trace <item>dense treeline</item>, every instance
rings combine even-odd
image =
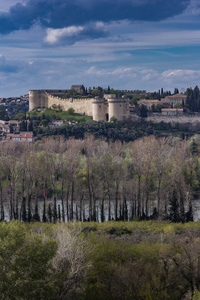
[[[187,98],[187,107],[188,107],[190,111],[195,112],[200,112],[200,91],[197,85],[194,89],[190,88],[188,88],[186,92]]]
[[[76,230],[71,227],[71,229],[62,226],[52,227],[35,224],[29,227],[17,222],[11,222],[7,224],[3,221],[0,225],[0,300],[7,300],[16,299],[23,300],[58,299],[62,300],[69,299],[83,299],[81,294],[84,290],[86,277],[89,267],[88,255],[90,255],[92,247],[87,245],[87,241],[79,237],[81,230],[77,228]]]
[[[156,123],[149,122],[142,120],[143,121],[129,122],[90,122],[74,124],[66,124],[60,127],[55,128],[41,127],[33,131],[44,136],[53,136],[62,135],[68,138],[74,137],[76,139],[83,139],[90,135],[94,135],[98,139],[104,139],[112,142],[118,140],[122,142],[128,142],[133,141],[139,138],[152,135],[159,136],[163,136],[167,133],[169,135],[175,135],[179,136],[184,139],[189,137],[195,133],[200,133],[200,126],[197,124],[195,124],[195,128],[192,124],[185,123],[187,124],[174,123],[176,124],[162,122]]]
[[[85,299],[109,300],[116,299],[151,300],[183,300],[188,299],[197,300],[200,296],[200,267],[199,262],[200,252],[199,223],[174,224],[166,222],[122,222],[90,223],[46,224],[36,223],[32,224],[16,222],[0,223],[0,299],[5,300],[11,299],[28,300],[48,299],[57,300]]]
[[[146,137],[124,145],[118,141],[111,143],[96,140],[91,136],[84,140],[76,140],[72,139],[65,141],[63,137],[51,138],[46,138],[34,144],[29,144],[6,142],[0,143],[0,217],[2,221],[8,214],[7,219],[13,220],[53,222],[74,220],[85,221],[123,220],[156,218],[163,219],[170,219],[175,222],[192,220],[191,199],[199,196],[200,182],[200,159],[198,155],[198,145],[194,142],[181,141],[176,143],[165,138]],[[39,212],[42,202],[42,214]]]
[[[150,135],[154,133],[154,126],[152,123],[148,123],[143,121],[135,122],[118,122],[115,119],[114,122],[90,122],[74,124],[66,124],[60,127],[54,128],[38,128],[35,132],[44,136],[50,136],[63,135],[67,138],[73,137],[77,139],[83,139],[89,135],[93,135],[97,138],[103,138],[109,141],[109,140],[114,141],[118,140],[126,142],[129,142],[141,137]]]

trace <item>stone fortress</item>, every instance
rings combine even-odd
[[[118,99],[115,94],[106,94],[101,98],[97,97],[93,98],[79,98],[81,99],[73,98],[61,98],[68,90],[29,90],[29,111],[39,108],[43,107],[50,108],[60,107],[66,111],[70,108],[73,108],[75,112],[85,115],[92,116],[94,121],[110,121],[113,116],[120,121],[128,120],[130,115],[129,103],[129,99],[123,97]],[[81,93],[81,85],[72,85],[71,89],[75,89],[79,93]]]

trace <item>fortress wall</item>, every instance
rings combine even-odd
[[[106,121],[107,105],[105,103],[104,99],[95,99],[92,101],[93,105],[93,120],[98,121]]]
[[[93,115],[92,103],[92,99],[71,99],[73,98],[67,99],[62,99],[58,97],[54,97],[53,95],[49,95],[48,93],[48,108],[50,108],[54,105],[58,106],[59,105],[61,106],[63,110],[67,111],[69,108],[73,108],[76,113],[85,114],[91,116]]]
[[[31,111],[35,109],[35,108],[42,107],[47,107],[48,98],[46,93],[45,90],[30,90],[29,93],[29,111]]]
[[[49,94],[63,94],[67,92],[66,88],[65,90],[56,90],[58,89],[54,90],[53,89],[51,90],[49,89],[45,91]]]
[[[108,100],[109,104],[109,122],[111,118],[114,117],[118,119],[120,121],[126,120],[129,116],[129,102],[125,100],[121,101],[123,100],[114,99],[116,100]]]
[[[63,94],[63,90],[29,90],[29,111],[36,109],[34,108],[45,107],[52,108],[55,104],[55,107],[60,105],[62,109],[66,111],[70,108],[73,108],[76,113],[85,114],[93,117],[94,120],[99,121],[103,120],[107,121],[114,117],[121,121],[125,120],[129,118],[129,101],[126,99],[116,99],[116,95],[105,95],[105,99],[72,99],[74,98],[67,99],[63,99],[57,96],[50,94],[54,92],[57,94]]]

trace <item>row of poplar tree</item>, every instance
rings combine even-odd
[[[128,143],[101,141],[90,136],[84,140],[78,140],[72,139],[66,140],[62,137],[46,138],[33,144],[26,143],[4,142],[0,144],[0,218],[8,220],[16,219],[24,221],[63,222],[73,220],[86,221],[124,220],[158,218],[184,222],[192,219],[191,199],[198,198],[200,186],[200,158],[198,152],[198,146],[197,142],[180,141],[164,138],[147,137]]]

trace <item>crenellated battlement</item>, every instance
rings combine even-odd
[[[103,120],[104,121],[109,121],[113,117],[117,118],[120,122],[129,118],[129,100],[125,98],[118,98],[113,94],[105,94],[103,98],[96,97],[94,98],[64,98],[60,97],[66,93],[66,90],[29,90],[29,111],[33,110],[40,107],[53,108],[59,106],[65,111],[69,109],[69,108],[73,108],[75,112],[92,116],[94,120],[99,121]]]

